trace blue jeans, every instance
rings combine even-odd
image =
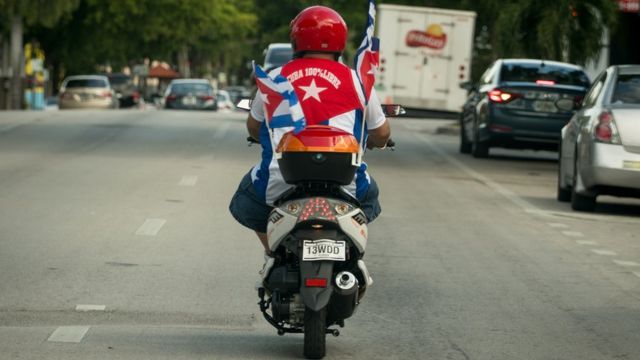
[[[256,192],[251,179],[251,174],[249,171],[243,178],[229,205],[229,209],[233,217],[241,224],[257,232],[266,233],[267,229],[267,224],[269,215],[273,208],[265,203]],[[378,188],[374,179],[370,177],[371,182],[364,198],[360,199],[361,207],[367,218],[368,222],[372,222],[381,213],[381,208],[378,199]]]

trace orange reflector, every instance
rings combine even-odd
[[[326,288],[327,286],[327,279],[323,278],[307,278],[305,282],[306,287],[319,287]]]

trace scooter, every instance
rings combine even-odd
[[[327,126],[315,125],[306,128],[297,134],[291,132],[284,135],[277,150],[281,155],[278,162],[285,181],[294,186],[277,200],[268,220],[267,234],[269,246],[275,261],[264,281],[264,287],[258,288],[259,306],[267,322],[277,329],[278,336],[288,333],[304,333],[304,357],[311,359],[322,359],[326,353],[326,335],[339,336],[346,319],[353,315],[373,280],[363,259],[368,239],[367,219],[357,200],[342,188],[351,183],[354,178],[360,146],[354,136],[341,130]],[[396,116],[405,112],[402,108],[396,105],[384,107],[388,116]],[[390,140],[386,147],[393,149],[395,143]]]

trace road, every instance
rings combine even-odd
[[[111,111],[60,111],[33,113],[0,112],[0,359],[274,359],[302,357],[301,335],[278,337],[260,316],[253,286],[262,258],[257,239],[232,219],[226,207],[241,177],[258,159],[258,147],[246,147],[243,114],[140,110]],[[457,153],[457,136],[436,133],[439,127],[448,125],[452,120],[394,119],[392,125],[397,151],[373,151],[366,155],[372,174],[380,185],[383,214],[371,225],[366,260],[376,282],[339,338],[327,338],[327,359],[443,359],[456,360],[541,359],[640,359],[640,201],[602,198],[594,214],[577,213],[555,199],[556,153],[497,150],[489,159],[478,160]]]

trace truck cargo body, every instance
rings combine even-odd
[[[454,112],[460,112],[466,97],[466,91],[460,88],[459,83],[470,80],[473,37],[476,16],[475,12],[432,8],[380,4],[378,8],[377,23],[377,33],[380,40],[380,67],[376,82],[376,90],[382,103],[396,103],[412,108]]]

